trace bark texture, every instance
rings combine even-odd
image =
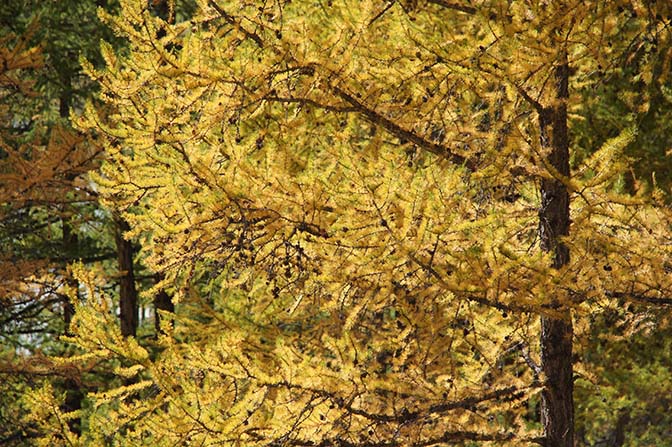
[[[573,365],[572,358],[573,329],[571,311],[563,302],[563,297],[556,295],[550,303],[551,313],[541,318],[541,367],[546,380],[542,394],[541,417],[544,431],[545,445],[549,447],[574,447]],[[546,162],[561,176],[569,179],[569,141],[567,117],[567,108],[569,69],[566,53],[562,53],[555,71],[555,97],[551,105],[543,108],[540,112],[540,120],[542,145],[548,152]],[[539,213],[539,230],[542,250],[553,254],[552,266],[558,270],[570,262],[569,249],[560,239],[569,234],[570,227],[569,202],[569,193],[565,183],[555,178],[541,180],[541,205]]]

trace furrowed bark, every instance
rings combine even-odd
[[[574,441],[573,370],[572,355],[573,329],[570,309],[563,306],[562,296],[554,296],[551,303],[557,314],[541,316],[541,368],[546,380],[542,393],[541,416],[546,447],[573,447]],[[546,161],[559,175],[569,178],[569,145],[567,119],[567,106],[569,69],[566,53],[563,52],[555,71],[555,98],[552,105],[540,111],[541,142],[543,147],[548,150]],[[569,234],[570,219],[569,210],[569,193],[565,183],[555,178],[541,180],[541,205],[539,213],[539,230],[542,250],[553,255],[552,267],[559,270],[570,261],[569,249],[560,239]]]

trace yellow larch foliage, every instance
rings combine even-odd
[[[538,316],[555,321],[582,319],[597,304],[614,299],[655,300],[669,295],[668,211],[648,195],[630,196],[614,187],[614,178],[628,166],[618,149],[628,143],[632,130],[606,145],[568,177],[555,167],[549,138],[558,122],[543,122],[548,113],[579,105],[557,94],[553,79],[566,58],[577,73],[572,82],[585,83],[589,72],[619,56],[640,24],[613,18],[621,2],[543,2],[477,1],[460,7],[458,2],[307,1],[272,2],[203,0],[191,20],[169,25],[143,8],[144,2],[127,0],[118,17],[102,16],[131,45],[126,56],[105,49],[108,69],[89,73],[98,80],[111,112],[105,117],[90,106],[78,125],[99,132],[108,158],[95,178],[107,203],[123,213],[143,245],[142,254],[149,269],[162,273],[178,307],[155,359],[111,328],[108,309],[82,304],[75,343],[106,358],[124,358],[140,381],[100,396],[90,418],[92,446],[114,437],[115,445],[429,446],[475,442],[517,445],[538,441],[539,428],[525,411],[526,402],[549,386],[539,367]],[[541,185],[553,181],[570,193],[571,232],[550,239],[570,249],[570,261],[554,267],[553,250],[540,250]]]

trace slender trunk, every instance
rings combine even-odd
[[[78,235],[74,232],[69,218],[65,216],[61,218],[62,228],[62,246],[65,259],[69,259],[70,255],[76,252],[78,244]],[[71,92],[69,78],[64,81],[65,88],[61,93],[59,99],[59,116],[64,119],[68,119],[71,100]],[[69,326],[74,314],[74,307],[67,297],[64,303],[65,334],[69,334]],[[69,277],[67,280],[69,286],[73,287],[76,292],[77,283],[74,278]],[[74,179],[73,174],[68,174],[66,180],[71,183]],[[65,204],[63,208],[68,207]]]
[[[66,260],[76,252],[78,244],[78,235],[74,232],[69,218],[63,216],[62,221],[63,241],[63,248]],[[70,78],[62,79],[65,89],[61,92],[59,100],[59,114],[61,118],[68,119],[72,95]],[[65,332],[68,336],[70,324],[74,315],[74,307],[70,299],[66,297],[64,304],[64,314]],[[69,277],[67,280],[68,284],[76,293],[78,286],[77,281],[73,278]],[[68,182],[74,181],[75,177],[72,173],[68,173],[66,178]]]
[[[73,230],[71,224],[68,218],[62,217],[62,224],[63,237],[62,241],[64,254],[68,259],[70,255],[76,253],[78,242],[77,234]],[[64,331],[66,335],[70,335],[70,326],[74,313],[74,306],[70,299],[67,296],[63,298],[63,307]],[[66,279],[68,286],[77,294],[78,284],[76,279],[70,276]]]
[[[70,378],[66,378],[63,384],[65,391],[65,400],[60,409],[65,412],[71,412],[81,409],[84,396],[79,383],[75,380]],[[68,257],[76,252],[77,248],[78,240],[77,234],[73,231],[70,221],[67,217],[63,217],[62,221],[63,237],[62,243],[65,256]],[[63,302],[64,333],[71,336],[70,327],[74,313],[74,307],[70,299],[66,296]],[[75,418],[68,421],[69,430],[77,435],[81,434],[81,418]],[[71,277],[67,277],[66,281],[76,295],[78,286],[77,280]]]
[[[84,394],[78,382],[71,378],[66,378],[63,385],[65,390],[65,401],[61,407],[61,411],[70,412],[82,409],[82,402],[84,398]],[[79,241],[77,233],[75,232],[70,218],[66,214],[61,219],[62,227],[62,248],[65,259],[69,259],[77,253]],[[70,78],[63,79],[64,89],[60,94],[59,103],[59,114],[61,118],[68,119],[72,95],[70,82]],[[69,297],[65,297],[63,304],[64,331],[66,335],[71,335],[70,331],[70,327],[75,311],[74,306]],[[68,421],[69,430],[77,435],[81,434],[81,418],[76,418]],[[79,284],[75,278],[68,276],[66,280],[71,289],[77,294]],[[75,176],[69,173],[66,179],[70,182],[74,180]]]
[[[572,355],[573,331],[571,312],[563,303],[563,297],[556,295],[550,303],[554,314],[541,317],[541,366],[546,381],[542,396],[541,413],[546,447],[573,447],[574,443],[573,366]],[[567,107],[569,70],[566,53],[562,52],[559,64],[555,70],[555,97],[551,106],[543,109],[540,118],[542,146],[549,150],[546,161],[561,175],[569,179],[569,143],[567,121]],[[553,268],[559,269],[570,262],[569,248],[560,239],[569,234],[570,217],[569,212],[569,193],[564,183],[556,179],[542,179],[541,184],[541,205],[539,213],[539,229],[542,250],[553,254]]]
[[[120,289],[120,320],[121,332],[123,336],[135,336],[138,325],[138,301],[133,266],[133,258],[134,250],[131,242],[122,237],[124,233],[130,230],[128,222],[121,218],[116,218],[115,241],[116,241],[119,273]]]
[[[173,313],[174,311],[174,304],[171,298],[165,290],[161,289],[154,298],[155,318],[155,335],[157,336],[164,333],[161,329],[161,316],[159,311],[161,310]],[[155,281],[159,282],[164,278],[160,273],[155,276]]]

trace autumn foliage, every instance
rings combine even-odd
[[[600,336],[618,343],[666,328],[671,295],[668,192],[650,171],[645,179],[631,154],[643,110],[622,113],[616,131],[598,141],[585,135],[589,94],[625,71],[635,71],[643,84],[663,91],[672,51],[643,52],[654,37],[658,47],[671,48],[669,7],[663,3],[599,2],[422,1],[236,2],[200,0],[193,10],[168,1],[162,14],[142,1],[126,0],[117,15],[99,10],[101,20],[128,43],[123,51],[103,42],[104,69],[82,60],[83,68],[101,89],[74,121],[87,144],[104,149],[104,163],[88,176],[109,212],[128,223],[117,237],[138,244],[137,259],[157,282],[143,287],[141,303],[169,295],[173,303],[156,312],[162,323],[151,339],[136,335],[117,322],[118,302],[100,269],[74,265],[81,293],[70,292],[76,308],[68,341],[73,351],[53,362],[88,373],[102,366],[112,376],[87,394],[85,409],[67,412],[51,387],[40,388],[27,396],[46,445],[200,445],[377,447],[451,445],[522,445],[575,446],[591,437],[582,431],[575,436],[575,408],[590,400],[585,383],[598,387],[601,379],[591,335],[607,312],[620,311],[622,326],[599,326]],[[81,433],[61,422],[83,418]]]

